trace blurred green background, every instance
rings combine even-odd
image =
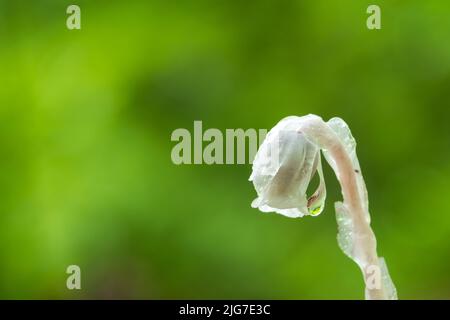
[[[251,165],[174,165],[170,159],[172,130],[179,128],[192,129],[194,120],[203,120],[203,128],[270,128],[285,116],[315,113],[326,119],[337,115],[347,121],[358,143],[358,154],[368,189],[372,218],[380,255],[384,257],[402,299],[450,299],[450,126],[450,3],[440,0],[381,1],[327,0],[303,1],[134,1],[30,1],[0,0],[0,298],[214,298],[363,299],[363,280],[358,267],[338,249],[333,202],[341,199],[339,187],[329,165],[324,166],[329,194],[324,212],[317,218],[290,219],[274,214],[263,214],[249,206],[256,194],[249,180]],[[66,290],[66,267],[72,263],[82,267],[82,291]],[[66,7],[74,2],[81,7],[82,30],[66,29]],[[374,32],[366,28],[368,4],[379,4],[382,11],[382,29]]]

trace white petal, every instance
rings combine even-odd
[[[253,182],[259,197],[251,204],[264,212],[275,212],[290,217],[298,217],[311,214],[307,203],[314,205],[313,209],[314,214],[318,214],[322,209],[325,194],[323,176],[321,167],[318,147],[307,139],[302,133],[297,130],[301,117],[289,117],[282,120],[268,133],[257,154],[253,163],[253,171],[250,178]],[[318,167],[320,182],[317,192],[308,200],[306,194],[308,186],[315,172]]]

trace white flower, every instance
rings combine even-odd
[[[299,131],[299,125],[303,119],[299,117],[287,117],[282,120],[269,132],[257,153],[253,165],[253,171],[250,178],[253,183],[258,194],[258,198],[253,201],[252,206],[264,212],[276,212],[289,217],[300,217],[306,215],[317,215],[321,213],[326,195],[325,183],[323,177],[320,154],[320,150],[317,145],[307,139],[304,133]],[[306,196],[307,187],[317,171],[319,175],[320,182],[316,191],[310,197]]]

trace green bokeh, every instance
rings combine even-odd
[[[314,113],[327,119],[336,115],[346,120],[357,140],[359,158],[369,192],[370,207],[380,255],[385,257],[401,299],[450,299],[450,18],[450,3],[441,0],[379,1],[332,0],[299,1],[75,1],[82,9],[82,29],[70,31],[65,27],[69,2],[54,0],[26,1],[0,0],[0,298],[226,298],[363,299],[363,280],[358,267],[338,249],[333,203],[342,197],[331,168],[325,167],[329,196],[324,212],[318,217],[290,219],[274,214],[262,214],[249,206],[256,194],[249,180],[251,165],[174,165],[170,159],[172,131],[177,128],[192,129],[194,120],[202,120],[204,128],[270,128],[284,116]],[[82,269],[82,291],[66,290],[66,266],[77,263]],[[366,29],[366,6],[375,3],[382,7],[382,29],[373,31]]]

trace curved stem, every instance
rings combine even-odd
[[[378,288],[371,289],[367,287],[367,282],[370,277],[374,267],[380,270],[376,248],[376,238],[370,226],[362,201],[358,188],[356,175],[361,173],[355,171],[351,160],[341,142],[335,144],[333,148],[329,149],[330,154],[334,159],[336,164],[337,170],[336,174],[341,185],[344,200],[349,210],[353,223],[354,230],[357,237],[354,250],[359,252],[355,256],[359,257],[357,262],[363,274],[366,285],[366,291],[367,299],[373,300],[386,299],[384,291],[382,286]]]
[[[381,276],[381,268],[376,250],[376,238],[370,226],[369,214],[363,203],[358,187],[358,181],[357,174],[362,174],[353,165],[352,161],[347,151],[337,135],[331,129],[320,117],[314,116],[310,116],[306,121],[302,122],[299,131],[305,133],[308,137],[312,139],[323,149],[327,150],[335,164],[333,168],[338,179],[341,185],[344,202],[352,221],[354,237],[353,250],[352,257],[359,266],[363,274],[366,287],[366,299],[375,300],[384,299],[388,298],[383,287],[383,284],[380,278],[378,288],[373,288],[367,285],[370,278],[373,272],[378,272],[378,276]]]

